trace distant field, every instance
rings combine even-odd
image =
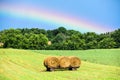
[[[116,65],[118,61],[119,57],[118,57],[119,55],[120,49],[104,50],[95,50],[77,51],[50,51],[38,50],[40,51],[32,50],[27,50],[9,49],[0,49],[0,80],[120,80],[120,68],[119,64],[117,65]],[[57,70],[53,72],[47,72],[46,73],[45,68],[43,65],[43,61],[47,56],[52,55],[64,55],[69,56],[67,55],[72,55],[74,54],[79,57],[83,60],[87,60],[86,61],[82,61],[82,64],[80,68],[76,71],[61,70]],[[96,59],[98,61],[102,61],[103,59],[105,63],[109,62],[110,63],[114,62],[113,66],[107,65],[103,65],[98,62],[100,64],[93,63],[89,63],[93,61],[88,62],[88,61],[93,59],[90,58],[94,58],[93,60]],[[117,60],[116,58],[115,60],[108,56],[108,59],[106,54],[110,54],[112,56],[118,58]],[[99,55],[98,52],[104,55],[104,56]],[[95,59],[95,54],[96,55],[96,57],[99,57]],[[93,55],[94,57],[90,57]],[[101,60],[99,58],[101,56]],[[116,60],[117,62],[115,62]],[[109,50],[109,53],[108,52]],[[103,52],[105,53],[102,53]]]
[[[120,49],[94,49],[92,50],[71,50],[73,51],[69,50],[33,50],[31,51],[46,55],[50,55],[65,56],[77,56],[83,60],[85,61],[89,61],[89,62],[102,64],[116,66],[120,66]]]

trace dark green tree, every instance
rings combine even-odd
[[[76,35],[74,34],[72,35],[68,38],[67,39],[64,43],[64,47],[65,45],[66,49],[71,50],[75,50],[84,49],[85,44],[85,40],[81,38],[81,35],[77,34]]]
[[[85,41],[86,46],[85,49],[96,49],[98,45],[98,35],[94,32],[86,32],[88,33],[84,33],[83,36],[83,37]]]
[[[38,34],[32,34],[31,32],[29,40],[29,49],[45,49],[48,44],[48,39],[45,35],[41,34],[37,35]]]
[[[99,42],[98,45],[99,48],[106,48],[104,49],[110,48],[108,49],[113,48],[114,48],[116,44],[116,43],[113,38],[105,38]]]
[[[4,31],[1,35],[1,37],[2,35],[1,40],[4,44],[3,48],[4,47],[5,48],[10,47],[14,48],[18,48],[18,46],[17,46],[19,42],[19,41],[21,38],[20,31],[18,30],[12,29],[12,28],[8,30],[4,30]]]
[[[59,34],[60,33],[66,34],[66,30],[67,32],[66,28],[62,27],[59,27],[58,30]]]
[[[78,31],[72,30],[67,30],[67,29],[63,27],[59,27],[59,28],[52,30],[47,30],[47,31],[43,29],[35,28],[27,29],[29,28],[17,29],[11,29],[13,28],[6,30],[0,31],[0,44],[4,44],[3,47],[6,48],[10,48],[27,49],[50,49],[55,50],[53,49],[66,50],[71,50],[88,49],[106,48],[120,48],[120,29],[116,30],[112,32],[103,33],[101,34],[97,34],[93,32],[91,32],[83,33],[83,34]],[[48,40],[50,43],[50,41],[52,42],[49,46],[48,44]]]
[[[62,33],[57,34],[54,38],[53,37],[52,43],[60,43],[66,40],[66,36]]]
[[[120,48],[120,29],[116,30],[115,31],[111,33],[111,37],[115,40],[116,44],[115,48],[116,46],[116,48]]]

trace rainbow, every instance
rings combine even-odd
[[[5,12],[11,14],[15,16],[30,18],[32,19],[39,20],[47,21],[51,23],[66,25],[68,28],[76,29],[80,31],[83,30],[81,31],[86,31],[93,32],[102,33],[106,32],[110,30],[111,29],[106,26],[96,24],[89,21],[87,21],[83,19],[78,19],[74,17],[72,17],[69,15],[64,14],[55,12],[56,11],[51,11],[46,9],[42,9],[38,8],[38,9],[33,7],[19,6],[13,7],[15,6],[9,5],[1,5],[0,7],[0,11]]]

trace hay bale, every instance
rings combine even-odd
[[[81,63],[81,61],[78,57],[72,56],[70,58],[69,56],[70,62],[70,68],[79,68]]]
[[[61,56],[63,57],[59,57],[59,67],[62,68],[68,68],[70,65],[70,59],[67,57]]]
[[[50,71],[56,68],[58,68],[59,64],[59,59],[55,57],[47,57],[44,61],[44,65],[47,69],[47,71]]]

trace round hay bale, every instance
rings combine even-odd
[[[64,57],[59,57],[59,67],[62,68],[68,68],[70,65],[70,59],[67,57],[62,56]]]
[[[79,68],[81,63],[81,61],[78,57],[72,56],[70,58],[69,56],[70,62],[70,67],[73,68]]]
[[[44,65],[47,69],[50,68],[48,69],[52,68],[55,69],[53,68],[58,68],[59,64],[59,59],[55,57],[47,57],[44,61]]]

